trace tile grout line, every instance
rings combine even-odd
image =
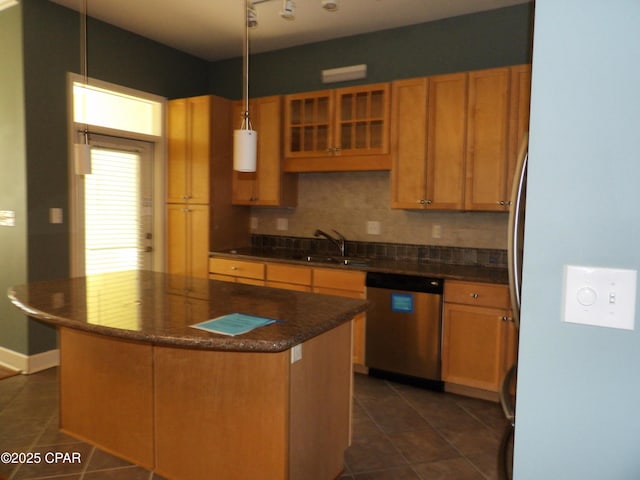
[[[358,402],[359,406],[376,427],[380,433],[384,435],[385,439],[392,445],[395,450],[404,460],[406,462],[405,465],[410,467],[413,471],[411,464],[406,456],[402,453],[391,439],[388,434],[376,421],[371,415],[366,407],[360,403],[360,402],[354,395],[354,401]],[[386,469],[376,469],[374,470],[368,470],[364,472],[351,472],[354,474],[369,473],[379,471],[383,471]],[[388,386],[387,381],[383,382]]]
[[[427,423],[438,435],[441,438],[454,449],[465,462],[471,466],[482,477],[487,480],[491,480],[469,459],[467,455],[462,452],[459,448],[445,437],[440,431],[440,430],[433,425],[426,416],[419,412],[403,394],[400,390],[399,390],[389,383],[390,388],[395,391],[398,396],[416,413],[427,422]],[[466,409],[456,403],[456,405],[466,414],[477,420],[477,418],[469,413]],[[480,422],[485,428],[486,426],[485,422]],[[420,478],[423,478],[419,475]]]

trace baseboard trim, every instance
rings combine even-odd
[[[20,371],[23,374],[31,374],[60,365],[60,353],[58,349],[55,349],[32,355],[27,355],[16,352],[0,346],[0,365],[4,366],[11,369]]]

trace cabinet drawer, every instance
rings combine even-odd
[[[444,286],[444,301],[448,303],[454,303],[481,306],[501,308],[510,308],[510,302],[508,286],[493,284],[456,281],[447,281]]]
[[[352,290],[345,290],[337,288],[320,287],[314,286],[312,292],[322,294],[339,296],[353,298],[360,298],[364,300],[365,296],[364,292],[359,292]]]
[[[362,293],[365,291],[365,273],[360,271],[347,271],[335,269],[331,269],[313,268],[313,284],[314,288],[324,288],[346,290]]]
[[[276,264],[266,263],[266,277],[268,282],[278,282],[311,286],[311,267],[305,267],[280,264]]]
[[[250,278],[264,280],[265,273],[265,268],[263,263],[231,259],[213,258],[209,258],[209,272],[215,274],[230,275],[238,277]]]

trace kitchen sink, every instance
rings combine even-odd
[[[292,255],[289,259],[304,261],[311,263],[321,263],[350,266],[366,266],[369,262],[367,258],[335,256],[317,255]]]

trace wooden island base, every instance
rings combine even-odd
[[[343,470],[344,453],[350,442],[352,383],[351,358],[351,321],[341,325],[302,343],[302,359],[291,363],[291,349],[275,353],[263,353],[203,350],[155,345],[60,327],[60,422],[62,430],[172,480],[201,480],[206,478],[237,479],[257,479],[326,480],[338,477]]]

